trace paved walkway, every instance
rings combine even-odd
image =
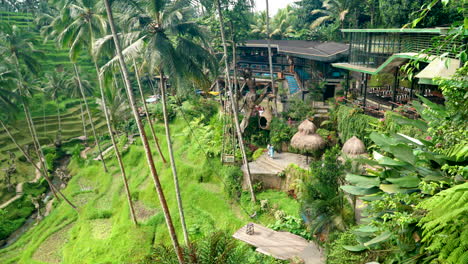
[[[307,241],[306,239],[288,232],[276,231],[257,224],[252,223],[254,233],[250,235],[246,233],[247,225],[239,229],[233,236],[234,238],[249,244],[257,248],[256,251],[273,257],[282,260],[289,260],[299,256],[307,264],[321,264],[325,263],[324,258],[319,248],[315,243]]]
[[[275,153],[273,159],[269,157],[267,153],[265,153],[258,158],[258,159],[254,161],[249,163],[249,166],[251,174],[277,174],[281,172],[287,168],[291,164],[295,164],[302,168],[307,169],[310,167],[306,162],[306,156],[301,155],[287,152],[283,152],[281,153]],[[244,171],[246,170],[244,165],[240,168]]]
[[[16,187],[16,195],[4,203],[0,205],[0,209],[4,209],[5,208],[9,205],[15,201],[19,199],[23,196],[23,186],[25,182],[20,182],[22,183],[18,183]],[[41,176],[41,173],[36,168],[35,173],[35,178],[32,180],[28,182],[30,183],[37,183],[39,180]],[[41,166],[40,162],[38,162],[35,164],[39,167]]]

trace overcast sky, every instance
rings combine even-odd
[[[291,3],[295,2],[299,0],[269,0],[269,8],[270,16],[271,16],[275,15],[280,8],[284,8],[289,4],[293,4]],[[255,9],[258,11],[264,11],[266,6],[266,0],[255,0],[256,5]]]

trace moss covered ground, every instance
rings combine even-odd
[[[134,263],[150,252],[152,246],[161,243],[169,244],[169,237],[152,180],[149,173],[144,152],[139,139],[124,155],[132,195],[140,224],[136,228],[130,220],[129,210],[117,164],[114,160],[109,160],[110,172],[104,173],[101,164],[95,161],[74,159],[68,167],[73,176],[64,192],[80,207],[77,213],[63,202],[56,203],[52,213],[22,236],[17,242],[5,249],[0,250],[0,263],[117,263]],[[253,211],[246,198],[249,195],[244,193],[240,203],[233,202],[225,195],[222,177],[223,166],[218,159],[207,159],[190,137],[184,134],[185,122],[177,118],[172,125],[173,138],[187,223],[191,238],[196,239],[215,230],[224,230],[231,233],[251,220],[249,216]],[[156,152],[154,152],[160,177],[177,230],[181,242],[182,236],[177,210],[171,171],[169,166],[162,164]],[[298,203],[281,192],[267,191],[259,194],[259,199],[269,199],[280,209],[291,214],[297,214]],[[274,222],[273,216],[261,213],[255,221],[266,225]],[[163,126],[159,123],[156,128],[163,150],[167,150],[163,134]]]

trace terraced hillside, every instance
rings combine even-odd
[[[35,48],[42,51],[47,55],[41,59],[42,73],[45,73],[49,71],[53,71],[57,66],[62,66],[67,69],[72,69],[67,50],[65,49],[58,49],[52,39],[44,43],[43,38],[40,34],[39,30],[35,24],[33,14],[19,13],[0,11],[0,23],[8,23],[15,25],[36,35],[38,44]],[[82,73],[91,76],[95,76],[95,71],[89,56],[84,54],[79,58],[78,63]]]
[[[44,43],[43,38],[34,22],[34,18],[33,14],[19,13],[0,11],[0,23],[10,23],[30,32],[36,36],[37,42],[36,49],[43,51],[47,55],[39,60],[42,67],[41,76],[48,72],[54,71],[59,66],[71,70],[72,66],[66,49],[58,49],[53,41],[50,40]],[[57,107],[54,102],[38,103],[36,97],[31,106],[31,110],[36,127],[41,143],[46,144],[53,143],[56,137],[58,128],[58,119],[55,113]],[[62,139],[65,140],[83,135],[80,107],[76,103],[71,108],[66,105],[60,106],[62,114]],[[19,112],[17,118],[20,120],[12,124],[13,130],[13,137],[23,146],[33,143],[27,132],[27,127],[22,113]],[[0,159],[8,151],[12,151],[19,155],[19,153],[3,129],[0,129]],[[89,76],[94,77],[96,75],[89,56],[82,55],[79,60],[78,63],[82,73],[89,80]],[[93,117],[96,128],[100,130],[105,128],[105,122],[99,111],[94,111]],[[48,116],[43,117],[43,107],[51,105],[51,111],[47,111]],[[91,129],[89,122],[87,122],[87,130]]]
[[[62,133],[62,140],[66,140],[84,135],[83,134],[82,113],[78,104],[69,109],[61,115]],[[56,138],[58,129],[58,119],[57,115],[44,116],[46,117],[38,116],[33,118],[41,144],[52,144]],[[12,124],[12,132],[13,136],[18,142],[22,146],[28,145],[32,144],[32,140],[27,132],[27,125],[25,120],[19,120]],[[11,140],[3,129],[0,129],[0,156],[5,154],[9,151],[15,152],[15,154],[20,155],[20,154]],[[98,132],[105,132],[106,126],[105,119],[99,110],[93,111],[93,121]],[[90,122],[86,121],[86,127],[88,136],[92,134]],[[85,112],[84,114],[85,120],[87,120],[87,116]]]

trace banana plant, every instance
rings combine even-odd
[[[421,187],[424,183],[437,182],[450,182],[451,178],[440,169],[448,161],[448,157],[431,151],[432,143],[426,140],[418,139],[402,134],[383,135],[373,132],[370,137],[377,147],[370,159],[357,159],[362,163],[367,164],[367,175],[347,174],[345,178],[349,184],[340,187],[346,192],[355,196],[359,196],[361,200],[369,202],[380,201],[384,204],[392,199],[398,203],[397,209],[390,208],[380,215],[371,214],[362,222],[368,222],[353,231],[357,236],[359,244],[352,246],[345,246],[345,249],[352,251],[360,251],[372,248],[396,236],[402,236],[400,230],[386,230],[378,227],[375,222],[384,222],[388,219],[399,216],[395,214],[407,214],[411,218],[413,200],[407,203],[401,201],[415,197],[422,192]],[[412,222],[406,226],[412,226]]]

